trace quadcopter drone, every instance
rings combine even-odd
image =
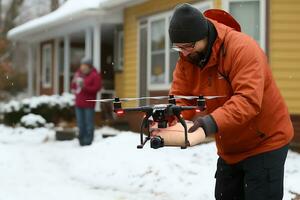
[[[124,115],[126,112],[137,111],[145,113],[145,115],[142,121],[140,131],[140,144],[136,147],[141,150],[150,139],[150,147],[156,149],[164,146],[164,139],[158,136],[151,137],[150,124],[151,120],[157,123],[158,128],[167,128],[169,120],[176,118],[180,122],[184,129],[185,142],[184,143],[185,145],[180,148],[184,149],[191,145],[189,144],[187,132],[187,127],[186,123],[181,114],[182,111],[189,110],[194,110],[197,112],[203,112],[206,108],[206,99],[212,99],[219,98],[225,96],[177,96],[171,95],[167,96],[148,97],[132,98],[120,98],[116,97],[112,99],[89,100],[89,101],[108,102],[113,102],[113,112],[120,116]],[[126,108],[122,108],[122,102],[132,101],[137,100],[146,100],[144,99],[160,100],[164,99],[168,99],[168,104],[164,104],[150,105],[138,107]],[[182,106],[176,105],[176,99],[183,99],[190,100],[197,99],[197,106]],[[147,136],[144,140],[144,132],[145,128],[147,132]]]

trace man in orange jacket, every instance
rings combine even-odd
[[[210,135],[214,134],[219,156],[216,174],[215,198],[225,200],[241,199],[252,200],[278,200],[283,198],[283,191],[284,164],[286,159],[289,143],[294,135],[292,125],[287,107],[276,85],[265,55],[254,39],[249,36],[219,22],[212,19],[203,16],[201,12],[189,4],[183,4],[176,7],[169,26],[169,35],[174,48],[181,53],[173,74],[173,79],[170,94],[177,95],[197,96],[202,95],[218,95],[226,97],[217,99],[207,100],[206,105],[206,114],[197,115],[192,111],[183,112],[184,119],[194,120],[194,123],[189,132],[201,129],[200,134]],[[180,100],[177,104],[184,105],[196,105],[194,101]],[[172,139],[172,135],[164,135],[162,130],[161,134],[167,137]],[[224,12],[224,17],[231,16]],[[176,139],[174,134],[173,139]]]

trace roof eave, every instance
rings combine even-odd
[[[81,12],[72,13],[69,15],[63,16],[65,17],[59,20],[54,20],[50,22],[45,25],[40,26],[31,28],[27,28],[27,30],[20,31],[22,30],[24,25],[21,25],[12,29],[7,33],[7,37],[9,40],[16,41],[26,41],[27,38],[36,33],[39,32],[50,29],[54,27],[63,25],[82,17],[88,17],[96,15],[102,15],[106,12],[100,9],[87,9],[89,10],[79,11]],[[25,25],[28,26],[28,25],[29,24]]]

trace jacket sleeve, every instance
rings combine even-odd
[[[227,55],[233,55],[230,58],[232,62],[231,66],[224,66],[224,68],[228,69],[228,74],[231,85],[234,92],[233,96],[221,107],[220,107],[210,114],[216,123],[218,132],[229,132],[234,129],[247,124],[253,118],[260,113],[264,89],[264,68],[268,65],[265,55],[253,39],[243,38],[243,41],[239,43],[232,53]]]
[[[169,94],[176,95],[182,95],[187,96],[191,95],[191,92],[189,91],[187,86],[189,82],[185,75],[183,68],[184,68],[184,61],[180,58],[177,63],[175,69],[173,73],[173,80],[171,86],[171,90],[170,88]],[[195,102],[189,100],[179,99],[180,100],[176,100],[176,104],[179,105],[183,105],[190,106],[195,105]],[[193,110],[189,110],[191,111],[183,111],[182,114],[184,118],[184,119],[191,120],[194,115],[195,115],[195,111]]]
[[[101,79],[100,74],[96,73],[94,73],[93,76],[93,81],[90,82],[90,84],[84,84],[83,88],[82,90],[89,93],[97,93],[101,88]]]

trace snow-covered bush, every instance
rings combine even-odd
[[[25,127],[26,128],[33,128],[44,127],[46,123],[46,121],[42,116],[30,113],[30,114],[25,115],[21,118],[20,123],[21,121],[21,126]]]
[[[27,114],[31,113],[35,114],[40,115],[48,122],[57,123],[61,120],[69,121],[73,120],[74,116],[74,95],[65,92],[62,96],[57,95],[47,96],[45,95],[32,97],[30,98],[26,98],[20,101],[13,100],[7,103],[3,106],[2,110],[4,114],[4,123],[7,125],[14,125],[20,122],[21,117]]]

